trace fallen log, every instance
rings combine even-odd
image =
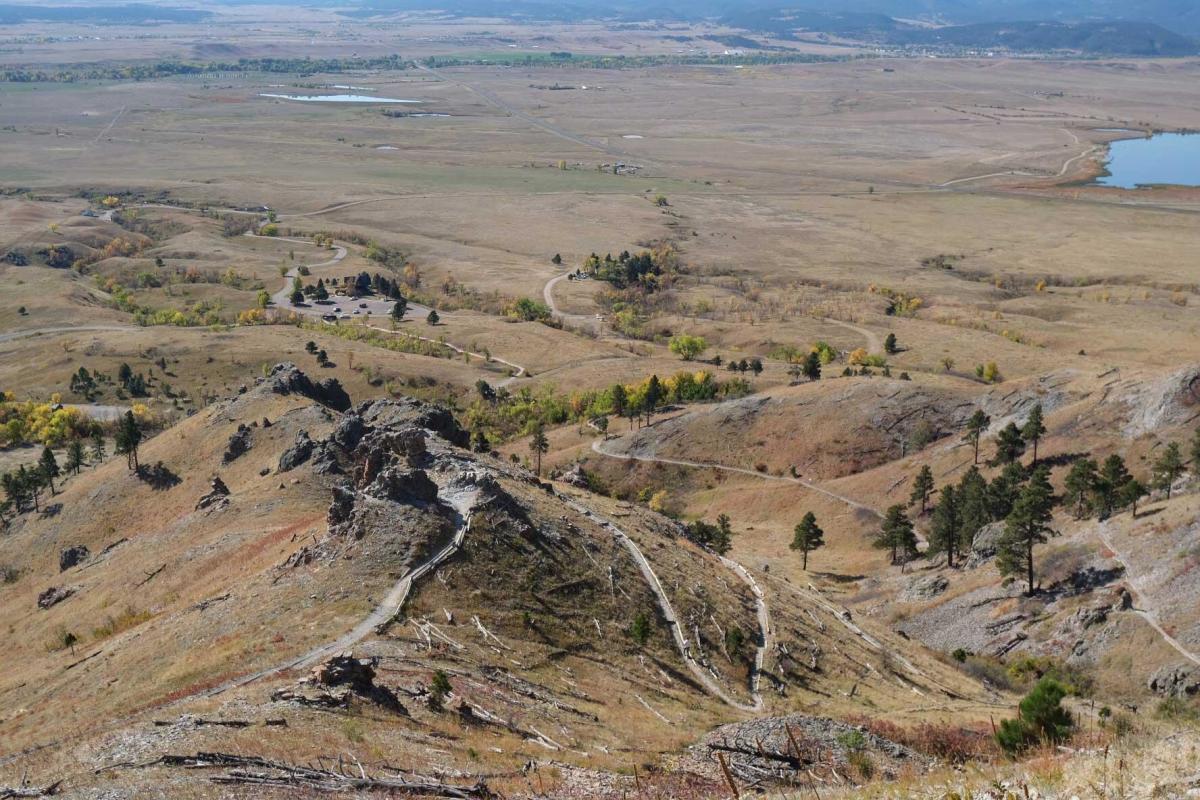
[[[353,791],[385,791],[423,797],[448,798],[452,800],[482,800],[497,797],[481,780],[470,786],[457,786],[425,778],[410,780],[398,775],[371,776],[360,763],[356,762],[354,771],[342,765],[337,770],[291,765],[258,757],[209,752],[200,752],[193,756],[167,755],[145,766],[162,766],[189,769],[223,769],[226,773],[209,778],[214,783],[225,785],[244,785],[298,788],[334,793]]]
[[[36,798],[56,795],[61,785],[62,781],[57,781],[45,787],[31,787],[27,786],[15,787],[8,787],[0,786],[0,800],[7,800],[10,798]]]

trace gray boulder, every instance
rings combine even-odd
[[[43,610],[48,609],[72,596],[75,591],[73,588],[61,587],[50,587],[39,594],[37,601],[38,607]]]
[[[905,600],[929,600],[945,592],[949,586],[949,581],[944,575],[930,575],[912,579],[902,593]]]
[[[76,545],[63,549],[60,553],[59,566],[60,564],[60,572],[65,571],[87,560],[90,556],[90,551],[85,545]]]
[[[996,556],[999,544],[1005,530],[1005,523],[1001,521],[988,524],[982,527],[976,534],[973,540],[970,554],[967,559],[965,566],[970,569],[977,568]]]
[[[231,436],[224,454],[223,455],[223,463],[228,464],[235,460],[249,451],[251,444],[251,428],[244,424],[239,424],[236,432]]]
[[[305,463],[312,455],[316,444],[310,437],[307,431],[301,430],[297,435],[294,443],[281,454],[278,467],[278,471],[282,473],[290,471]]]

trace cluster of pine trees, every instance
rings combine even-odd
[[[994,456],[988,464],[1001,470],[988,482],[978,469],[980,438],[991,422],[985,413],[977,410],[968,422],[963,440],[973,447],[975,462],[957,484],[948,484],[941,489],[932,508],[928,554],[944,554],[951,568],[971,549],[978,531],[989,523],[1002,521],[1005,527],[997,542],[997,567],[1006,579],[1024,579],[1029,594],[1035,590],[1034,549],[1058,534],[1052,526],[1054,507],[1060,502],[1051,485],[1051,467],[1038,461],[1038,446],[1046,431],[1042,405],[1034,405],[1022,426],[1010,421],[996,435]],[[1101,465],[1089,457],[1074,460],[1064,480],[1065,495],[1061,499],[1079,519],[1095,511],[1102,520],[1128,507],[1135,515],[1138,501],[1153,489],[1164,490],[1167,497],[1186,466],[1179,443],[1170,442],[1155,461],[1149,486],[1132,475],[1120,454],[1109,455]],[[904,515],[904,507],[896,506],[889,510],[878,545],[893,548],[894,560],[897,546],[915,555],[915,535],[911,539],[898,519]],[[935,489],[932,471],[925,465],[914,478],[910,506],[919,506],[920,514],[925,513]],[[1200,464],[1200,429],[1191,443],[1193,461]],[[1028,466],[1021,460],[1028,450],[1032,456]]]
[[[16,469],[0,475],[0,486],[6,495],[0,503],[0,520],[7,520],[10,514],[18,514],[28,511],[41,512],[41,496],[48,490],[52,497],[58,492],[55,481],[66,473],[77,474],[87,464],[98,465],[106,458],[105,436],[98,426],[93,429],[89,448],[85,448],[83,440],[77,437],[66,444],[66,463],[60,466],[57,457],[49,446],[44,447],[37,463],[30,468],[23,464]],[[115,451],[126,456],[131,471],[138,471],[138,450],[143,437],[142,427],[131,411],[122,416],[115,434]]]
[[[1061,501],[1079,519],[1096,512],[1102,520],[1128,507],[1136,516],[1137,502],[1153,488],[1164,492],[1167,499],[1187,464],[1180,443],[1168,442],[1153,464],[1149,486],[1132,475],[1120,454],[1111,454],[1100,465],[1092,458],[1076,458],[1064,480],[1065,496],[1057,498],[1051,484],[1051,467],[1038,461],[1038,444],[1047,432],[1042,405],[1037,403],[1021,426],[1011,421],[996,435],[994,456],[987,464],[1000,470],[989,482],[979,468],[980,442],[992,420],[980,409],[968,421],[963,440],[973,448],[974,462],[958,482],[947,484],[937,491],[931,467],[924,465],[913,479],[909,502],[888,507],[873,542],[876,547],[889,551],[891,564],[904,564],[920,555],[919,539],[909,508],[916,509],[916,517],[930,515],[927,556],[944,554],[949,567],[954,568],[970,553],[980,529],[991,523],[1004,522],[1004,529],[997,541],[997,567],[1006,580],[1023,579],[1030,595],[1036,588],[1034,549],[1058,534],[1052,526],[1054,507]],[[824,545],[823,532],[810,511],[795,528],[791,549],[801,552],[805,570],[810,552]],[[1191,464],[1200,466],[1200,428],[1190,442]],[[1027,451],[1032,454],[1028,466],[1021,461]]]
[[[586,260],[583,268],[586,273],[597,279],[606,281],[621,289],[636,285],[640,285],[652,290],[654,285],[653,277],[662,274],[662,267],[651,252],[647,251],[634,255],[624,250],[616,259],[609,253],[602,258],[593,252]]]

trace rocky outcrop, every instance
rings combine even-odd
[[[1188,698],[1200,693],[1200,667],[1188,664],[1176,664],[1162,667],[1153,674],[1147,684],[1150,691],[1161,696],[1177,698]]]
[[[288,472],[300,466],[309,460],[313,453],[316,445],[306,430],[301,430],[297,434],[295,442],[282,453],[279,460],[278,469],[280,473]]]
[[[349,396],[336,378],[328,378],[315,383],[292,362],[277,364],[271,371],[267,379],[267,385],[270,391],[280,395],[298,394],[336,411],[343,412],[348,410],[352,404]]]
[[[945,592],[949,586],[949,581],[944,575],[931,575],[912,579],[902,593],[902,597],[907,601],[920,600],[929,600]]]
[[[90,556],[90,551],[85,545],[76,545],[63,549],[60,553],[59,562],[60,572],[65,571],[86,561]]]
[[[239,424],[237,430],[230,438],[223,456],[223,463],[228,464],[235,460],[249,451],[252,441],[252,432],[250,427],[244,424]]]
[[[1154,432],[1160,428],[1182,425],[1192,421],[1200,409],[1200,366],[1193,364],[1161,378],[1151,380],[1127,379],[1115,388],[1113,396],[1116,401],[1125,405],[1128,421],[1124,429],[1125,436],[1135,437]]]
[[[228,505],[228,497],[230,493],[229,489],[220,477],[214,475],[211,481],[211,485],[210,492],[200,498],[195,507],[196,511],[214,508],[220,508]]]
[[[372,428],[396,428],[406,424],[427,430],[458,447],[468,447],[470,440],[469,432],[462,428],[449,410],[410,398],[376,400],[360,405],[355,411],[366,425]]]
[[[75,589],[67,587],[49,587],[38,595],[37,604],[40,609],[45,610],[50,608],[67,599],[75,593]]]
[[[586,489],[590,489],[590,483],[587,475],[583,468],[582,464],[577,463],[561,476],[560,480],[572,486],[579,488]]]
[[[965,564],[966,568],[973,569],[979,567],[995,557],[998,549],[999,543],[1004,534],[1006,524],[1002,521],[988,524],[977,531],[973,540],[970,553]]]

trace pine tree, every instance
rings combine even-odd
[[[997,741],[1008,754],[1014,756],[1032,746],[1040,744],[1055,744],[1068,738],[1074,727],[1074,721],[1070,713],[1060,705],[1068,693],[1067,687],[1047,675],[1041,678],[1025,698],[1020,702],[1018,719],[1003,720],[995,734]]]
[[[801,370],[802,374],[810,381],[815,381],[821,379],[821,364],[819,355],[815,352],[809,352],[805,358]]]
[[[647,384],[643,409],[646,417],[646,424],[649,425],[653,413],[661,402],[663,393],[661,383],[657,375],[652,375]]]
[[[969,551],[973,546],[975,536],[982,527],[990,523],[992,519],[989,508],[987,492],[987,483],[976,467],[972,466],[961,480],[957,492],[958,508],[960,520],[960,537],[959,550],[964,553]]]
[[[1159,489],[1166,489],[1166,499],[1170,500],[1173,485],[1185,468],[1178,442],[1170,442],[1156,461],[1153,468],[1153,487]]]
[[[1065,479],[1066,500],[1075,508],[1075,519],[1082,519],[1085,513],[1085,509],[1095,489],[1098,478],[1098,467],[1095,461],[1089,458],[1082,458],[1073,462],[1072,466]]]
[[[805,514],[800,523],[795,526],[793,540],[790,545],[790,549],[802,552],[802,569],[806,571],[809,552],[824,546],[823,531],[818,525],[814,514],[810,511]]]
[[[15,472],[4,473],[0,478],[0,482],[5,492],[6,500],[17,514],[23,511],[28,501],[29,488],[23,474],[23,466]]]
[[[1003,465],[1012,463],[1018,460],[1025,451],[1025,440],[1015,423],[1011,422],[999,431],[996,442],[996,454],[991,464],[996,465]]]
[[[962,519],[960,510],[958,493],[952,485],[943,486],[933,513],[930,537],[929,552],[933,553],[944,552],[947,557],[947,566],[953,568],[955,564],[955,553],[960,552]]]
[[[1111,516],[1116,505],[1120,502],[1122,490],[1126,483],[1132,479],[1123,460],[1119,455],[1114,453],[1107,457],[1100,470],[1099,476],[1095,483],[1095,492],[1100,502],[1102,519],[1106,519]]]
[[[1197,428],[1194,433],[1190,447],[1190,455],[1191,471],[1194,478],[1200,476],[1200,428]]]
[[[115,449],[117,453],[126,455],[128,466],[131,471],[137,471],[139,467],[138,458],[138,449],[142,439],[142,431],[132,411],[127,411],[119,423],[115,438]]]
[[[102,431],[97,428],[93,433],[90,453],[90,457],[94,465],[98,465],[102,463],[106,457],[105,441]]]
[[[407,302],[405,298],[401,297],[394,303],[390,313],[392,318],[397,321],[403,318],[407,309]]]
[[[910,506],[919,504],[920,510],[919,514],[924,514],[927,509],[929,498],[935,488],[933,475],[931,469],[928,465],[923,465],[913,481],[913,486],[909,502]]]
[[[1049,537],[1058,535],[1050,526],[1052,519],[1053,491],[1049,481],[1049,470],[1042,468],[1035,471],[1021,492],[1007,518],[1005,531],[998,544],[997,565],[1002,576],[1010,580],[1024,572],[1027,585],[1026,595],[1033,596],[1035,586],[1034,553],[1036,545],[1045,543]]]
[[[40,512],[39,496],[45,482],[45,478],[39,469],[28,470],[23,464],[18,467],[16,480],[22,488],[26,501],[32,500],[35,512]]]
[[[889,354],[896,354],[898,351],[897,339],[894,333],[889,332],[885,338],[884,347],[885,352]]]
[[[77,475],[85,462],[85,453],[82,441],[78,439],[73,439],[68,446],[66,469],[70,470],[73,474]]]
[[[541,474],[541,467],[542,457],[549,449],[549,443],[544,431],[543,425],[539,422],[535,426],[530,443],[530,450],[534,453],[536,466],[535,469],[538,478]]]
[[[897,504],[888,508],[881,526],[874,543],[877,548],[890,550],[891,565],[899,564],[902,555],[906,561],[917,553],[917,541],[912,522],[908,519],[903,505]]]
[[[435,309],[431,309],[428,314],[426,318],[426,323],[432,326],[439,324],[440,317]]]
[[[38,464],[38,470],[44,479],[46,484],[49,487],[52,497],[56,492],[54,484],[54,479],[60,476],[61,472],[55,456],[52,450],[47,445],[42,452]]]
[[[1038,444],[1043,435],[1047,432],[1043,417],[1043,407],[1039,401],[1032,409],[1029,416],[1021,430],[1021,434],[1025,442],[1031,443],[1033,448],[1031,466],[1036,467],[1037,462]]]
[[[711,549],[721,555],[723,555],[728,552],[732,545],[732,538],[733,534],[730,517],[723,513],[718,515],[717,522],[716,531],[711,543]]]
[[[1020,494],[1022,485],[1028,476],[1025,469],[1018,460],[1007,464],[999,475],[995,477],[988,487],[987,493],[990,517],[995,520],[1001,520],[1008,516]]]
[[[610,390],[610,401],[613,414],[618,417],[624,416],[628,402],[628,396],[624,385],[620,383],[615,383]]]
[[[963,440],[973,446],[974,452],[974,464],[978,465],[979,459],[979,447],[981,438],[983,433],[988,427],[991,421],[989,416],[984,413],[981,409],[977,409],[968,421],[966,431]]]
[[[1148,494],[1148,490],[1146,486],[1136,479],[1132,478],[1126,482],[1120,491],[1119,496],[1119,502],[1123,505],[1130,505],[1132,516],[1136,518],[1137,514],[1137,504],[1140,499]]]

